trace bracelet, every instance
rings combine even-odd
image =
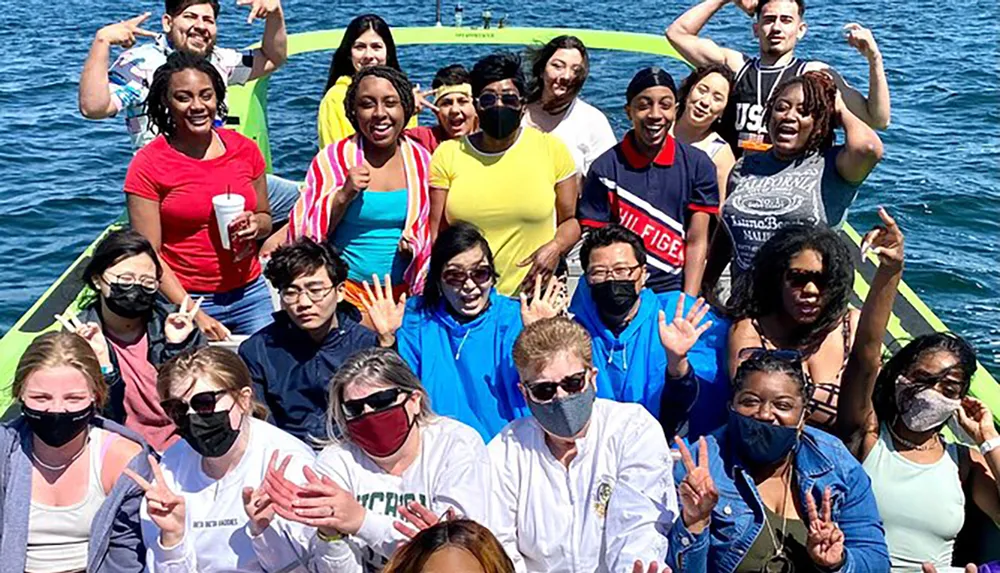
[[[105,366],[102,365],[100,369],[102,376],[106,376],[114,372],[114,367],[113,365],[109,365]]]
[[[318,529],[316,531],[316,536],[322,541],[329,543],[337,542],[343,539],[344,535],[340,533],[330,536],[323,533]]]
[[[995,449],[1000,448],[1000,436],[998,436],[985,441],[979,446],[980,452],[983,456],[987,455],[990,452]]]

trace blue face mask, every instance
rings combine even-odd
[[[740,414],[730,408],[727,432],[740,458],[750,467],[763,467],[774,464],[789,454],[798,443],[799,431],[796,426],[783,426],[757,420],[751,417]]]

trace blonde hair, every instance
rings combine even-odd
[[[521,378],[526,378],[539,371],[558,354],[565,352],[571,353],[581,359],[586,367],[590,368],[593,362],[591,337],[581,325],[573,320],[562,316],[557,316],[540,320],[524,328],[514,344],[513,355],[515,365]]]
[[[95,404],[100,409],[107,403],[109,390],[101,372],[100,362],[87,341],[75,333],[59,331],[42,334],[34,339],[19,359],[12,387],[12,397],[16,400],[21,398],[27,379],[37,371],[48,368],[67,367],[75,369],[84,376],[93,395]]]
[[[196,349],[190,349],[181,353],[162,365],[159,371],[156,384],[158,396],[161,401],[171,398],[171,387],[176,383],[201,377],[207,377],[212,383],[236,398],[243,388],[252,388],[252,379],[249,371],[244,363],[234,352],[218,347],[209,346]],[[254,417],[264,419],[267,415],[267,409],[251,396],[250,411]]]

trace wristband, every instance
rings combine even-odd
[[[114,368],[113,365],[108,365],[106,366],[102,365],[100,369],[101,371],[102,376],[106,376],[114,372]]]
[[[1000,436],[998,436],[985,441],[979,446],[980,452],[984,456],[996,448],[1000,447]]]
[[[331,543],[339,541],[343,539],[344,535],[340,533],[330,536],[323,533],[318,529],[316,531],[316,536],[322,541],[327,543]]]

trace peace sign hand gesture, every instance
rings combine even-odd
[[[697,464],[693,458],[690,451],[679,437],[674,437],[680,451],[682,461],[687,473],[678,488],[678,494],[681,507],[681,514],[685,526],[691,533],[696,535],[702,532],[710,523],[711,513],[718,501],[719,495],[709,470],[709,458],[707,442],[704,437],[699,438],[699,451]]]
[[[806,547],[808,553],[813,562],[820,567],[826,569],[838,569],[845,559],[844,548],[844,535],[832,518],[831,488],[827,487],[824,491],[822,501],[821,512],[817,512],[817,506],[811,491],[806,494],[806,506],[808,514],[808,533]]]
[[[904,258],[904,237],[896,222],[884,208],[880,207],[878,213],[884,225],[875,227],[864,236],[861,248],[862,259],[869,250],[878,256],[880,265],[891,271],[898,271],[902,269]]]
[[[111,366],[109,346],[100,325],[94,322],[84,324],[75,316],[66,311],[62,316],[58,314],[54,315],[55,320],[60,324],[62,328],[68,332],[72,332],[85,339],[97,357],[101,366],[106,367]]]
[[[133,46],[136,42],[136,36],[154,38],[158,35],[140,27],[150,16],[150,12],[146,12],[134,18],[105,26],[98,31],[96,35],[96,39],[106,42],[111,45],[120,46],[127,49]]]
[[[126,468],[123,473],[134,481],[144,490],[147,503],[147,511],[151,519],[160,530],[160,542],[163,547],[168,548],[175,547],[183,540],[185,531],[185,501],[183,497],[175,494],[167,486],[161,469],[154,456],[149,455],[148,460],[154,475],[154,483],[150,483],[130,469]]]
[[[534,293],[529,305],[527,294],[523,290],[520,294],[522,324],[527,326],[544,318],[550,318],[558,315],[565,311],[569,304],[568,295],[565,283],[552,274],[543,294],[542,289],[542,280],[534,281]]]
[[[164,332],[167,342],[173,344],[179,344],[185,341],[195,328],[195,318],[205,297],[200,297],[192,303],[190,296],[185,295],[179,308],[176,312],[169,314],[166,318],[164,326]]]
[[[365,293],[361,296],[363,304],[382,347],[391,347],[395,342],[395,333],[401,327],[405,313],[406,301],[406,293],[402,294],[398,302],[394,301],[391,279],[387,273],[384,277],[385,282],[384,287],[376,274],[372,274],[374,289],[366,280],[363,284]]]

